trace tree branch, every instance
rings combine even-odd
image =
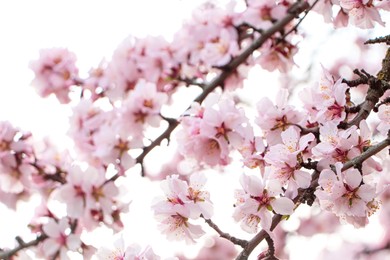
[[[386,35],[388,36],[380,37],[379,37],[372,39],[367,40],[364,44],[370,44],[383,43],[387,43],[385,44],[390,45],[390,35]]]
[[[29,247],[38,245],[41,242],[48,238],[46,234],[40,234],[36,239],[26,243],[19,237],[14,238],[17,240],[17,241],[19,245],[13,249],[10,250],[0,251],[0,259],[10,260],[12,256],[17,254],[20,251]]]
[[[223,71],[217,76],[209,83],[204,85],[205,86],[203,91],[198,97],[194,99],[194,102],[198,102],[200,103],[214,90],[219,86],[222,86],[225,80],[236,70],[238,66],[245,62],[250,55],[257,49],[261,47],[271,36],[285,27],[289,23],[293,20],[301,13],[305,11],[310,5],[305,1],[298,1],[290,7],[286,16],[275,23],[272,27],[265,31],[260,37],[255,40],[239,55],[231,60],[227,65],[222,68]],[[142,165],[144,159],[148,153],[161,143],[162,140],[169,138],[174,129],[178,126],[179,122],[177,121],[173,123],[169,122],[168,128],[148,146],[144,147],[142,153],[136,158],[136,162]],[[142,171],[142,176],[144,176],[144,171]]]
[[[241,246],[243,248],[247,247],[248,241],[240,239],[234,237],[229,234],[222,231],[220,229],[215,223],[213,223],[211,219],[206,219],[202,214],[201,216],[209,226],[215,230],[220,236],[221,237],[226,239],[237,245]]]
[[[271,237],[267,234],[267,235],[265,238],[266,241],[268,245],[268,249],[260,254],[257,258],[259,260],[278,260],[277,256],[276,258],[275,255],[275,249],[274,242]]]
[[[354,125],[358,126],[361,120],[366,119],[379,101],[379,100],[390,86],[386,81],[377,78],[371,75],[365,75],[361,77],[361,79],[355,81],[363,82],[369,85],[369,89],[368,89],[365,101],[359,105],[360,109],[356,116],[349,122],[344,124],[340,124],[340,128],[348,128]],[[344,81],[347,83],[348,85],[348,81]]]
[[[376,154],[385,148],[390,145],[390,137],[388,133],[388,137],[379,143],[375,145],[368,148],[368,149],[358,156],[345,163],[342,168],[341,171],[344,171],[352,167],[354,167],[360,165],[367,159]]]

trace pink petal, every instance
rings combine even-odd
[[[45,255],[48,256],[54,255],[60,248],[60,246],[56,241],[55,239],[46,239],[43,243],[43,250]]]
[[[66,244],[68,248],[69,249],[73,251],[77,250],[80,246],[81,245],[81,241],[78,235],[72,234],[70,234],[67,238]]]
[[[311,176],[310,173],[303,171],[299,170],[295,170],[297,171],[294,171],[294,178],[296,181],[298,185],[298,187],[303,188],[308,188],[310,185],[311,180]]]
[[[277,198],[271,201],[271,203],[270,203],[274,211],[279,214],[284,215],[291,215],[293,212],[294,206],[295,206],[291,199],[284,197],[280,197],[282,198]]]
[[[351,187],[353,189],[357,188],[360,184],[362,180],[362,176],[358,170],[356,169],[352,169],[345,172],[344,171],[345,176],[345,180],[347,185]]]
[[[261,180],[256,176],[252,175],[245,175],[245,174],[241,176],[240,181],[241,184],[244,190],[251,195],[256,196],[257,196],[263,192],[263,184]]]
[[[49,219],[48,223],[43,226],[43,230],[47,236],[48,235],[50,237],[55,238],[59,237],[61,235],[61,231],[59,226],[53,219]]]

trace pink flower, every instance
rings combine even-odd
[[[291,166],[291,167],[295,167],[298,162],[298,160],[302,160],[301,154],[316,137],[311,133],[308,134],[301,137],[298,131],[294,128],[289,128],[282,132],[281,136],[283,144],[278,144],[271,146],[268,153],[266,154],[265,159],[268,163],[275,165],[280,165],[280,163],[284,164],[285,163]]]
[[[283,41],[277,44],[274,43],[273,40],[269,40],[260,48],[261,52],[260,56],[255,61],[260,64],[263,69],[270,71],[278,70],[281,72],[285,73],[291,70],[292,66],[295,64],[293,58],[297,51],[297,47],[294,45],[286,41]]]
[[[172,212],[185,211],[188,216],[194,219],[199,218],[201,214],[206,218],[210,218],[213,213],[212,203],[211,202],[207,191],[202,190],[206,182],[205,176],[201,173],[197,173],[190,176],[190,184],[182,180],[180,180],[178,175],[167,176],[166,180],[161,182],[161,186],[167,198],[153,205],[153,209],[155,210],[155,214],[166,214]]]
[[[323,15],[324,19],[325,22],[327,23],[332,22],[333,19],[332,14],[332,8],[334,0],[322,0],[324,1],[320,1],[314,6],[313,11],[317,12],[322,15]],[[309,2],[311,5],[315,2],[314,0],[310,0]]]
[[[204,63],[210,66],[221,66],[226,65],[230,61],[232,57],[237,56],[239,48],[237,42],[238,37],[236,31],[230,31],[226,29],[221,29],[220,35],[208,42],[206,42],[203,48],[200,52],[200,54]]]
[[[283,144],[277,144],[270,147],[269,152],[264,156],[265,161],[271,165],[265,168],[265,177],[278,180],[283,186],[288,185],[286,192],[286,195],[293,198],[297,195],[297,188],[306,188],[310,185],[311,177],[308,172],[300,170],[301,166],[300,165],[303,160],[303,152],[308,146],[310,142],[314,141],[315,137],[311,133],[301,137],[298,131],[293,128],[289,128],[281,133]]]
[[[240,14],[239,18],[236,23],[247,23],[255,28],[259,29],[266,30],[271,27],[274,21],[282,18],[286,14],[288,7],[288,1],[286,1],[282,4],[279,4],[273,0],[256,1],[250,0],[252,1],[248,1],[248,6],[242,14]]]
[[[123,99],[127,92],[133,89],[137,81],[140,76],[140,73],[137,68],[134,52],[134,45],[136,41],[133,36],[125,39],[115,51],[112,58],[111,62],[108,64],[106,72],[105,72],[110,83],[106,93],[110,100],[116,100]]]
[[[31,133],[24,133],[14,127],[8,122],[0,122],[0,189],[5,192],[12,193],[19,193],[31,187],[31,175],[37,172],[31,164],[34,159],[32,146],[28,143],[28,139],[31,137]]]
[[[378,117],[380,120],[380,122],[378,126],[377,127],[378,131],[383,135],[387,135],[387,133],[390,128],[390,105],[386,104],[382,104],[384,105],[379,106],[378,113]]]
[[[56,190],[51,195],[52,199],[57,199],[62,202],[66,203],[67,207],[67,213],[69,217],[78,218],[82,217],[85,213],[87,200],[86,200],[91,188],[93,180],[95,179],[97,174],[102,174],[100,171],[100,173],[95,169],[90,167],[86,171],[82,171],[79,166],[73,166],[69,171],[67,177],[67,183],[62,186]]]
[[[368,29],[374,27],[374,22],[376,22],[383,26],[385,25],[381,18],[377,8],[373,5],[373,0],[340,0],[340,6],[348,13],[349,17],[349,22],[354,25],[363,29]]]
[[[259,167],[262,171],[265,165],[263,157],[264,156],[265,148],[264,142],[262,138],[258,137],[254,137],[251,139],[247,138],[239,149],[240,152],[243,158],[243,161],[244,165],[250,168],[254,168]],[[252,133],[251,136],[253,135]]]
[[[165,215],[158,215],[157,218],[160,223],[159,228],[163,234],[166,234],[168,240],[179,241],[185,240],[189,244],[195,243],[195,239],[200,238],[204,233],[200,225],[194,225],[188,222],[189,215],[185,211],[181,210],[178,212]]]
[[[245,116],[243,109],[238,109],[234,104],[233,100],[229,99],[220,99],[217,105],[212,107],[205,107],[203,114],[203,119],[200,125],[200,134],[209,137],[216,138],[222,142],[226,142],[227,146],[229,143],[235,147],[239,146],[243,142],[245,133],[245,129],[244,125],[246,125],[248,120]]]
[[[151,247],[147,247],[143,250],[138,244],[132,244],[126,247],[124,240],[122,236],[114,242],[113,246],[109,247],[105,247],[101,248],[97,251],[95,256],[99,259],[126,260],[137,260],[141,259],[150,260],[158,260],[161,258],[156,255]]]
[[[281,142],[281,133],[292,125],[299,124],[303,117],[302,115],[291,106],[287,104],[288,90],[284,89],[281,89],[277,96],[277,101],[275,106],[268,98],[262,98],[257,104],[257,108],[258,116],[255,122],[260,126],[266,137],[267,142],[270,146]]]
[[[328,168],[330,164],[337,162],[345,162],[349,160],[351,156],[349,152],[358,141],[358,136],[357,127],[353,126],[346,130],[339,130],[336,124],[331,121],[320,127],[320,138],[321,142],[311,149],[314,156],[322,157],[321,161],[319,166],[323,168]]]
[[[247,131],[247,119],[244,114],[243,110],[235,107],[234,102],[230,99],[220,99],[219,95],[215,94],[209,96],[202,104],[202,106],[197,105],[193,105],[189,111],[190,116],[184,115],[181,120],[181,125],[183,128],[178,135],[180,142],[179,150],[182,155],[194,158],[200,162],[204,162],[212,166],[219,164],[225,165],[230,161],[229,154],[231,149],[240,147],[243,143],[246,137]]]
[[[304,105],[310,113],[310,120],[323,124],[332,121],[338,123],[344,120],[346,116],[345,108],[346,102],[346,92],[348,87],[344,82],[343,84],[341,78],[335,82],[331,74],[324,68],[320,79],[319,84],[312,88],[306,89],[301,92],[301,98],[305,104]]]
[[[96,166],[101,166],[94,159],[91,155],[97,149],[93,141],[93,136],[102,126],[110,123],[113,117],[113,113],[109,111],[104,111],[95,104],[88,99],[82,99],[77,106],[73,109],[73,113],[70,119],[70,128],[68,133],[73,140],[77,149],[85,159]]]
[[[61,103],[68,103],[70,100],[68,95],[70,86],[75,84],[74,80],[77,76],[78,70],[75,64],[76,60],[76,55],[66,49],[58,48],[54,48],[52,49],[45,49],[40,51],[40,56],[38,60],[31,62],[30,67],[35,72],[35,77],[32,83],[36,88],[39,94],[43,97],[45,97],[51,94],[55,94],[58,99]]]
[[[286,215],[290,215],[293,213],[294,203],[289,198],[283,197],[276,197],[283,192],[282,191],[280,183],[274,180],[269,180],[265,185],[261,179],[253,175],[241,175],[240,182],[244,190],[237,190],[236,195],[237,200],[236,209],[233,216],[236,221],[241,221],[241,226],[245,231],[256,234],[259,224],[264,230],[269,231],[271,227],[271,211],[275,211],[277,214]]]
[[[141,140],[130,135],[121,129],[114,121],[112,125],[105,125],[101,126],[99,130],[94,134],[92,138],[95,145],[95,149],[92,154],[93,156],[97,158],[101,161],[103,165],[108,165],[111,163],[115,165],[119,168],[122,167],[125,171],[131,167],[135,164],[135,160],[130,156],[128,152],[132,149],[141,148],[143,144]]]
[[[318,183],[320,187],[315,193],[318,199],[322,208],[331,211],[344,220],[356,226],[361,226],[362,222],[361,220],[366,218],[373,213],[376,208],[374,200],[377,195],[374,187],[368,184],[362,184],[362,174],[356,169],[349,169],[341,173],[341,168],[344,166],[339,161],[335,166],[336,173],[329,169],[326,169],[321,172]]]
[[[366,120],[362,120],[359,124],[359,133],[358,138],[354,140],[357,143],[353,143],[353,146],[348,153],[348,158],[353,158],[358,156],[371,146],[371,137],[372,133],[368,126]],[[382,171],[383,169],[382,165],[376,161],[375,161],[373,157],[369,158],[363,162],[362,167],[362,171],[364,175],[368,174],[374,170],[377,171]]]
[[[189,185],[184,181],[180,180],[177,175],[168,176],[167,179],[161,182],[162,187],[167,198],[159,201],[152,206],[155,213],[156,217],[160,223],[159,227],[163,233],[167,235],[168,239],[179,240],[185,239],[187,242],[192,243],[204,233],[200,226],[194,225],[189,222],[189,218],[196,219],[202,215],[207,219],[211,217],[213,213],[212,205],[207,191],[202,190],[202,189],[206,181],[205,175],[199,173],[191,176]]]
[[[149,125],[153,127],[158,127],[161,119],[160,115],[159,115],[162,105],[166,103],[167,99],[167,95],[164,93],[158,92],[155,84],[144,80],[137,81],[137,83],[133,91],[129,95],[127,99],[122,103],[121,114],[122,119],[127,122],[128,126],[124,125],[126,127],[131,130],[131,128],[136,128],[136,131],[132,130],[131,133],[135,132],[136,133],[140,131],[139,129],[143,129],[144,125]]]
[[[79,236],[75,234],[71,233],[71,228],[69,224],[69,218],[61,218],[58,222],[51,218],[50,218],[48,223],[43,226],[43,232],[49,237],[43,241],[42,249],[44,254],[47,258],[54,256],[58,251],[59,253],[60,259],[71,259],[67,255],[67,250],[75,251],[81,246],[81,242]]]

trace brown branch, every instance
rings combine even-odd
[[[387,82],[390,81],[390,48],[388,48],[386,52],[385,58],[383,58],[382,62],[382,66],[381,70],[377,73],[377,77],[379,80],[383,80]]]
[[[385,148],[390,145],[390,136],[388,136],[388,137],[379,143],[375,145],[368,148],[368,149],[358,156],[345,163],[342,168],[341,171],[344,171],[352,167],[355,167],[360,165],[367,159],[376,154]]]
[[[269,236],[266,231],[262,230],[257,234],[249,241],[248,240],[248,244],[244,249],[239,255],[236,259],[237,260],[247,260],[252,251],[256,248],[258,244],[268,236]],[[270,231],[273,231],[276,226],[277,226],[282,219],[282,216],[278,214],[277,214],[273,217]]]
[[[36,239],[26,243],[19,237],[14,238],[16,239],[19,245],[13,249],[10,250],[0,251],[0,259],[10,260],[12,256],[17,254],[20,251],[29,247],[38,245],[41,242],[48,238],[46,234],[40,234]]]
[[[315,2],[304,11],[304,15],[299,20],[289,31],[284,34],[282,38],[278,39],[277,43],[284,41],[287,36],[291,33],[295,31],[296,31],[300,24],[301,24],[308,14],[314,7],[319,1],[320,0],[315,0]]]
[[[236,70],[238,66],[245,62],[250,55],[257,49],[263,45],[271,36],[282,29],[310,6],[306,1],[299,1],[292,5],[287,14],[284,18],[275,23],[272,27],[265,31],[260,37],[256,39],[239,55],[230,61],[227,65],[222,68],[223,70],[220,74],[213,79],[210,83],[206,84],[203,91],[198,97],[194,99],[194,102],[198,102],[200,103],[213,91],[219,86],[223,86],[224,81]],[[175,128],[178,126],[179,122],[177,121],[173,123],[170,123],[167,129],[148,146],[144,147],[142,153],[136,158],[136,162],[142,165],[145,157],[148,153],[161,143],[163,139],[168,139]],[[144,172],[142,170],[142,176],[144,176]]]
[[[160,145],[163,140],[169,138],[174,129],[179,125],[179,121],[170,121],[167,129],[148,146],[146,148],[145,146],[142,152],[136,159],[136,163],[140,163],[142,168],[142,175],[144,178],[145,174],[144,169],[142,165],[143,165],[143,161],[146,155],[157,146]]]
[[[257,258],[259,260],[278,260],[278,259],[275,255],[275,249],[274,242],[270,236],[268,234],[265,238],[266,241],[268,245],[268,249],[260,254]]]
[[[235,244],[240,246],[243,248],[247,247],[248,241],[234,237],[229,234],[222,231],[220,229],[211,219],[206,219],[202,214],[201,216],[209,226],[215,230],[219,235],[219,236],[228,240]]]
[[[375,77],[370,75],[367,80],[368,86],[369,84],[369,89],[368,89],[365,101],[361,104],[360,105],[360,109],[356,116],[349,122],[344,124],[345,125],[340,125],[341,128],[348,128],[354,125],[359,126],[360,122],[368,117],[372,110],[374,110],[376,105],[379,101],[379,100],[383,95],[388,87],[388,83]]]
[[[185,78],[179,77],[177,80],[186,84],[187,85],[193,85],[198,86],[203,89],[204,88],[207,86],[204,82],[201,82],[197,81],[197,78]]]
[[[383,43],[387,43],[385,44],[390,45],[390,35],[386,35],[388,36],[374,38],[374,39],[367,40],[364,44],[370,44]]]

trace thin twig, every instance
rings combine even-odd
[[[284,34],[282,38],[278,39],[277,43],[279,43],[285,40],[286,37],[293,32],[296,31],[300,24],[301,24],[308,14],[314,7],[319,1],[320,0],[316,0],[312,5],[305,10],[304,14],[298,21],[289,31]]]
[[[248,243],[248,241],[234,237],[229,234],[222,231],[220,229],[211,219],[206,219],[202,214],[201,216],[209,226],[215,230],[220,236],[221,237],[226,239],[237,245],[242,246],[240,247],[245,248]]]
[[[273,239],[268,235],[265,238],[266,241],[268,245],[268,249],[264,252],[260,254],[257,258],[259,260],[278,260],[278,259],[275,255],[275,248]]]
[[[17,242],[18,242],[18,246],[10,250],[0,251],[0,259],[8,260],[11,259],[12,256],[17,254],[17,252],[18,252],[29,247],[38,245],[41,242],[48,238],[46,234],[41,234],[35,239],[29,242],[25,242],[19,237],[16,238]]]
[[[385,148],[390,145],[390,136],[379,143],[375,145],[368,148],[368,149],[358,156],[345,163],[342,168],[341,171],[344,171],[352,167],[354,167],[360,165],[366,160],[372,156],[376,154]]]
[[[379,37],[372,39],[369,40],[364,43],[365,44],[370,44],[383,43],[387,43],[385,44],[390,45],[390,35],[386,35],[388,36]]]

